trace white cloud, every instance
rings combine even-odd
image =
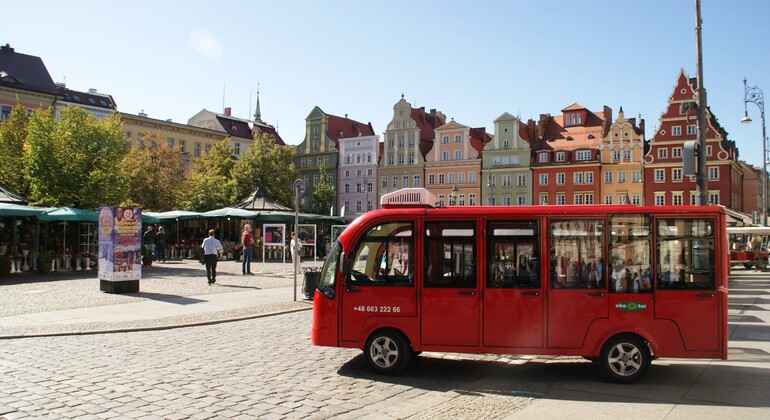
[[[194,49],[198,51],[203,57],[214,60],[218,59],[222,53],[222,48],[220,43],[206,28],[197,28],[190,33],[190,42]]]

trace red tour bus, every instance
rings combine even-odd
[[[367,362],[375,371],[388,374],[403,371],[413,356],[423,351],[466,353],[565,355],[582,356],[597,363],[613,382],[634,382],[644,375],[653,358],[727,358],[727,279],[729,266],[724,209],[718,206],[685,206],[641,207],[626,205],[483,207],[431,207],[436,198],[425,189],[408,188],[382,196],[383,209],[367,212],[352,223],[333,246],[324,265],[314,298],[312,340],[314,345],[363,349]]]

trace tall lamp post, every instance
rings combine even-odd
[[[301,195],[304,194],[305,184],[303,179],[298,179],[293,182],[295,212],[294,231],[296,240],[299,240],[298,231],[298,209]],[[297,281],[298,261],[300,257],[298,252],[294,254],[291,249],[292,254],[292,258],[294,277],[294,301],[297,301]],[[297,258],[294,258],[295,254]]]
[[[450,206],[454,206],[456,203],[456,201],[458,190],[456,186],[457,185],[454,185],[450,192],[449,197],[449,204]]]
[[[366,195],[365,209],[364,212],[370,211],[369,210],[369,201],[368,203],[369,191],[368,181],[365,177],[363,180],[363,185],[362,187],[364,191],[365,189]],[[359,191],[359,193],[361,192],[363,191]]]
[[[747,107],[747,103],[751,102],[757,105],[760,111],[762,130],[762,151],[763,149],[761,174],[762,180],[762,225],[767,227],[767,172],[767,141],[765,124],[764,101],[763,91],[756,86],[752,87],[747,86],[747,78],[743,79],[745,89],[744,104],[744,116],[741,120],[741,123],[748,124],[752,122],[751,118],[748,116]]]

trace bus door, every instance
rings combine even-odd
[[[425,274],[421,298],[421,344],[426,345],[465,346],[479,346],[479,300],[476,239],[477,241],[475,222],[431,221],[425,224],[426,245]]]
[[[720,328],[721,322],[720,299],[717,290],[717,272],[715,232],[715,220],[710,218],[690,218],[688,219],[656,219],[656,240],[657,265],[655,314],[657,318],[670,319],[677,324],[686,350],[695,351],[720,351]]]
[[[483,345],[490,347],[527,347],[534,348],[543,346],[543,295],[541,291],[540,264],[540,231],[538,221],[491,221],[488,226],[486,236],[488,242],[486,254],[487,260],[486,286],[483,297]]]
[[[366,328],[382,317],[415,317],[417,312],[414,279],[414,221],[389,221],[370,227],[349,253],[349,275],[344,279],[345,283],[342,289],[342,317],[341,321],[342,341],[365,341]]]
[[[607,286],[606,260],[604,255],[606,222],[600,219],[575,219],[571,220],[555,220],[550,222],[550,273],[547,310],[547,347],[552,348],[562,348],[573,349],[582,347],[589,328],[593,321],[609,317]]]

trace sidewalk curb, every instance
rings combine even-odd
[[[166,325],[139,327],[118,328],[87,331],[63,331],[47,333],[36,333],[17,335],[10,335],[0,336],[0,340],[5,340],[30,338],[73,336],[90,335],[133,332],[156,331],[191,327],[204,326],[255,319],[291,313],[312,310],[312,304],[306,308],[299,308],[235,317],[177,324],[171,325]]]

